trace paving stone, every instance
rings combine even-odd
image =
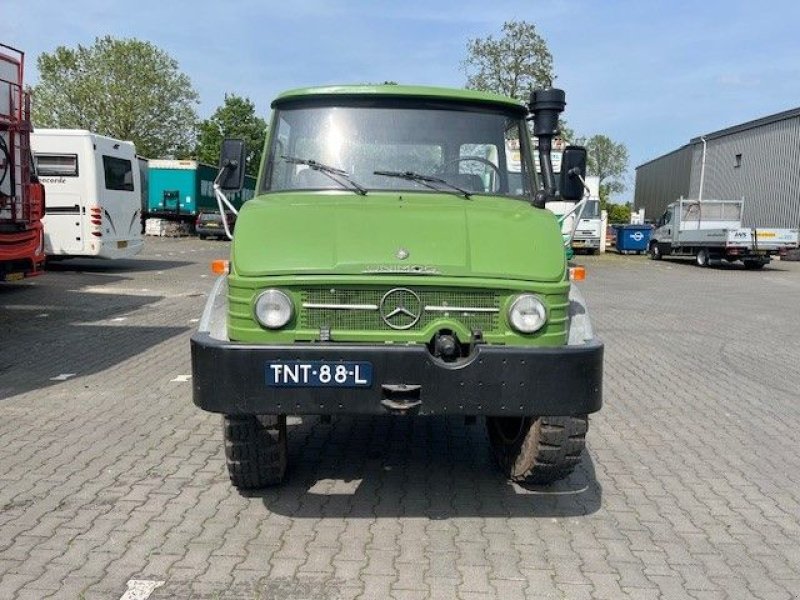
[[[800,594],[800,411],[796,391],[800,386],[800,320],[788,297],[800,297],[800,263],[780,263],[754,274],[732,266],[700,270],[683,263],[614,256],[580,257],[591,273],[583,287],[598,332],[606,344],[603,411],[591,417],[587,454],[573,476],[552,490],[530,490],[506,484],[494,468],[483,428],[445,417],[414,419],[341,417],[326,425],[313,416],[290,420],[291,470],[284,486],[244,496],[232,489],[225,471],[219,416],[200,412],[191,402],[191,384],[169,381],[190,371],[189,337],[213,280],[206,276],[208,261],[227,252],[228,245],[189,239],[148,239],[141,258],[113,263],[66,261],[10,295],[0,288],[0,407],[0,598],[119,598],[129,578],[164,580],[152,600],[208,597],[230,600],[279,597],[384,598],[617,598],[644,599],[791,598]],[[29,314],[38,309],[51,314],[46,328]],[[49,380],[55,373],[77,373],[63,383]]]

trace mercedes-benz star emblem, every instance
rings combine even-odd
[[[386,293],[383,297],[380,304],[380,314],[384,322],[393,329],[402,330],[411,329],[419,320],[422,313],[422,304],[418,295],[410,289],[404,288],[394,288]]]
[[[399,248],[395,254],[396,258],[400,260],[404,260],[408,258],[410,254],[408,250],[404,248]]]

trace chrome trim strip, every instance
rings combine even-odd
[[[303,308],[314,309],[350,310],[369,310],[376,311],[379,309],[378,305],[370,304],[347,304],[325,303],[303,303]]]
[[[453,306],[429,305],[424,308],[425,311],[436,312],[463,312],[470,313],[474,312],[479,313],[499,313],[501,309],[492,307],[469,307]]]

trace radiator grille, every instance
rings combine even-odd
[[[301,327],[312,329],[328,327],[332,330],[345,331],[375,331],[391,329],[384,320],[379,309],[382,300],[393,288],[311,288],[301,291],[303,306],[300,312]],[[433,321],[444,318],[457,320],[470,330],[476,329],[485,332],[498,330],[500,295],[494,290],[436,289],[414,288],[413,292],[419,297],[421,311],[416,311],[417,306],[410,306],[413,312],[421,312],[419,320],[406,330],[417,331],[423,329]],[[307,305],[353,305],[361,308],[309,308]],[[389,312],[396,307],[389,301],[384,312]],[[487,309],[494,312],[483,312],[475,309]]]

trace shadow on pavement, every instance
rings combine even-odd
[[[51,288],[37,285],[18,290],[5,290],[0,296],[0,400],[58,383],[53,377],[72,372],[77,378],[106,370],[167,340],[188,330],[188,326],[150,326],[136,325],[136,316],[123,316],[159,301],[163,296],[110,293],[88,293],[59,286]],[[91,283],[93,278],[90,274],[74,284],[79,288]],[[109,278],[103,276],[103,282],[107,283]]]
[[[470,427],[456,417],[397,418],[388,416],[371,418],[342,417],[329,425],[322,424],[315,418],[306,418],[302,424],[290,427],[290,469],[282,486],[247,495],[260,497],[268,511],[295,518],[326,518],[426,517],[432,520],[458,517],[563,517],[589,515],[601,507],[602,489],[596,478],[592,457],[586,452],[581,464],[569,478],[550,486],[524,488],[509,482],[501,475],[493,461],[482,420]]]
[[[151,259],[136,259],[138,258],[112,260],[75,258],[47,262],[45,270],[55,272],[100,273],[114,273],[160,271],[186,266],[194,263],[186,261]]]

